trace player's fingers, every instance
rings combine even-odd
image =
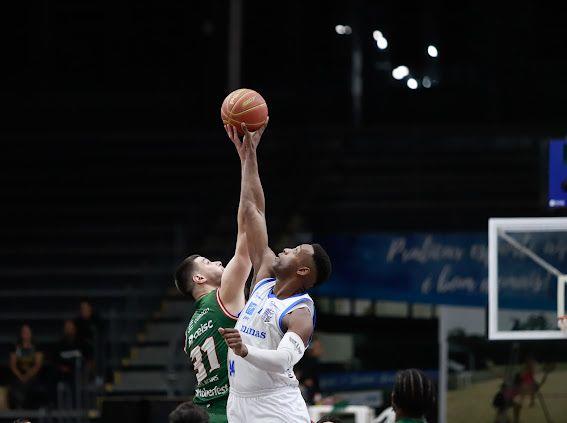
[[[226,333],[222,336],[228,341],[239,340],[241,339],[240,334],[226,334]]]
[[[242,130],[243,130],[245,135],[250,135],[250,133],[247,127],[246,123],[242,122],[241,125]]]
[[[262,135],[266,128],[268,124],[269,120],[269,116],[267,116],[266,119],[265,123],[262,125],[258,131],[260,136]]]
[[[232,328],[223,328],[224,333],[239,333],[238,329]]]
[[[223,328],[219,328],[218,330],[220,334],[224,336],[225,332],[225,329]]]

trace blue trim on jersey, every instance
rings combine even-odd
[[[273,286],[268,293],[268,298],[272,298],[276,297],[277,298],[275,294],[273,292]],[[307,294],[304,292],[300,293],[299,293],[292,295],[289,297],[287,298],[291,298],[301,296]]]
[[[313,324],[313,331],[308,341],[308,345],[305,347],[309,348],[310,344],[311,345],[314,334],[317,319],[316,318],[316,310],[314,305],[313,307],[313,320],[312,318]]]
[[[266,278],[257,283],[251,293],[250,296],[251,298],[259,288],[267,283],[272,282],[276,280],[275,278]]]
[[[301,299],[296,301],[289,306],[283,311],[278,320],[278,325],[282,333],[285,333],[282,325],[283,321],[283,318],[288,314],[291,309],[299,304],[303,303],[307,303],[311,302],[311,300],[307,298],[303,298]]]

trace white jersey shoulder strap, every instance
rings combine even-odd
[[[261,294],[265,292],[270,290],[275,284],[276,280],[275,278],[266,278],[257,282],[250,294],[250,298],[251,298],[256,294]]]
[[[285,334],[286,330],[284,326],[283,321],[284,317],[295,310],[302,308],[307,308],[312,316],[313,322],[313,326],[315,329],[316,317],[316,313],[313,301],[309,294],[302,294],[300,295],[296,295],[283,300],[278,300],[279,304],[281,305],[276,316],[276,319],[278,323],[278,327],[282,334]]]

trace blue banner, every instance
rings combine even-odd
[[[487,304],[488,270],[487,234],[368,234],[366,235],[340,235],[327,237],[321,240],[333,261],[333,273],[331,279],[315,291],[319,295],[338,297],[379,299],[422,303],[455,304],[483,306]]]
[[[340,391],[371,389],[392,389],[395,382],[397,371],[361,371],[357,372],[327,373],[321,374],[320,379],[320,386],[323,391]],[[438,371],[433,369],[423,371],[432,381],[437,381],[438,375]]]
[[[325,296],[455,305],[486,306],[488,299],[488,258],[487,235],[483,233],[464,233],[442,234],[413,233],[409,234],[377,234],[329,236],[321,240],[333,261],[333,273],[331,279],[314,292],[319,295]],[[503,239],[498,240],[499,303],[501,308],[518,308],[552,310],[557,307],[557,278],[552,274]],[[510,235],[521,245],[535,253],[550,265],[558,268],[563,273],[567,273],[567,237],[564,232],[523,232]]]

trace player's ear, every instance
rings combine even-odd
[[[205,283],[207,279],[202,274],[198,273],[195,273],[192,278],[194,283],[197,284],[201,284]]]
[[[310,272],[310,268],[306,266],[302,266],[297,269],[296,273],[301,276],[307,276]]]

